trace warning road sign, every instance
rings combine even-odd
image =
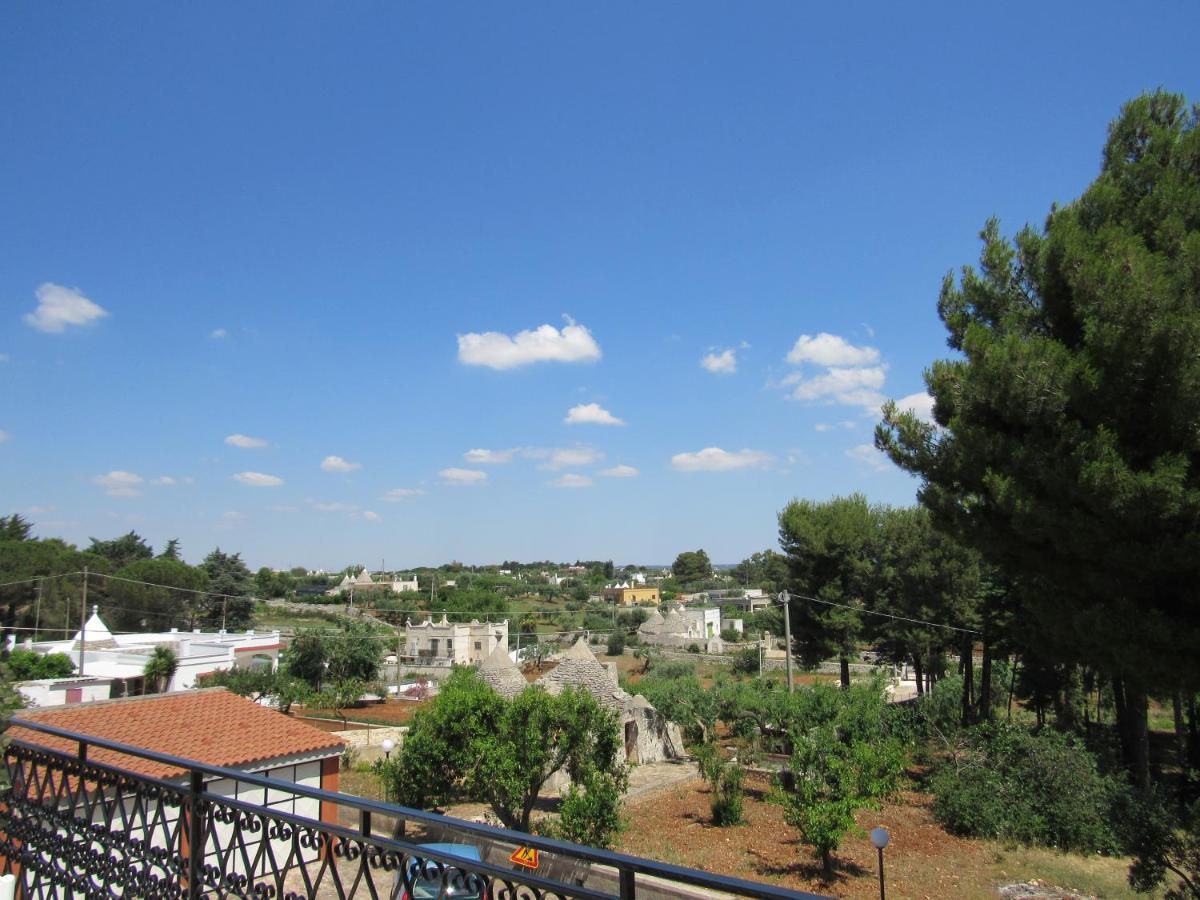
[[[538,852],[536,848],[522,846],[517,848],[510,857],[510,862],[516,865],[532,869],[538,869]]]

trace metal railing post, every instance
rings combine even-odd
[[[187,896],[190,900],[197,900],[201,895],[200,875],[204,852],[204,832],[203,813],[201,807],[201,796],[204,790],[204,777],[202,772],[193,769],[190,773],[190,788],[188,810],[188,873]]]
[[[620,868],[620,900],[634,900],[636,894],[635,873],[632,869],[626,868]]]

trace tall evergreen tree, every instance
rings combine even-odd
[[[246,627],[252,619],[253,603],[251,596],[254,586],[253,576],[239,554],[226,554],[218,547],[206,556],[200,566],[209,577],[208,589],[209,593],[208,608],[204,618],[208,624],[232,630]]]
[[[1027,227],[1010,243],[993,220],[984,227],[980,268],[945,277],[938,306],[956,357],[936,362],[926,374],[936,426],[888,405],[875,440],[899,465],[922,478],[921,497],[941,525],[960,535],[1004,571],[1034,578],[1047,587],[1023,612],[1054,638],[1059,661],[1092,663],[1112,675],[1124,752],[1144,784],[1147,780],[1146,697],[1148,688],[1196,687],[1200,680],[1200,605],[1194,588],[1200,577],[1200,249],[1200,112],[1179,96],[1157,91],[1128,102],[1110,129],[1099,176],[1077,201],[1051,211],[1042,230]]]

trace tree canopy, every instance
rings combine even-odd
[[[409,806],[434,807],[468,796],[488,803],[505,826],[528,832],[538,792],[553,773],[565,768],[574,783],[596,798],[606,796],[617,803],[626,779],[615,713],[602,709],[591,695],[580,689],[569,689],[555,696],[534,685],[507,701],[481,680],[473,669],[456,668],[432,702],[417,712],[402,748],[383,768],[394,799]]]
[[[1091,662],[1132,687],[1131,709],[1140,706],[1144,729],[1146,686],[1200,685],[1200,605],[1194,587],[1200,575],[1200,238],[1200,132],[1197,112],[1183,97],[1159,91],[1128,102],[1110,127],[1099,175],[1078,200],[1051,210],[1042,229],[1027,227],[1009,242],[993,219],[984,226],[979,270],[969,267],[943,281],[938,307],[954,357],[935,362],[925,375],[934,403],[932,424],[888,404],[875,441],[896,463],[921,479],[920,497],[940,527],[959,536],[999,568],[1036,583],[1022,612],[1053,638],[1059,659]]]
[[[712,567],[709,557],[703,549],[693,551],[686,551],[679,554],[672,565],[672,573],[675,579],[682,583],[687,583],[699,581],[709,578],[712,572]]]

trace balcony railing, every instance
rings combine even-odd
[[[41,900],[120,897],[153,898],[374,898],[484,896],[497,900],[557,898],[676,898],[716,891],[729,895],[780,899],[816,896],[767,885],[544,838],[179,758],[24,720],[21,727],[73,741],[78,751],[66,753],[15,740],[3,752],[10,786],[0,800],[0,873],[17,875],[20,897]],[[176,779],[154,778],[88,759],[89,748],[103,748],[187,772]],[[469,844],[480,850],[480,861],[470,861],[424,845],[431,842]],[[538,869],[516,868],[507,861],[518,846],[538,850]]]

